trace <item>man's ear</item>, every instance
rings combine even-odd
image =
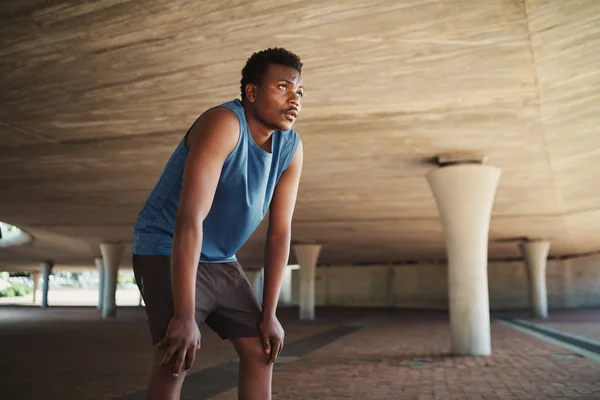
[[[256,85],[250,83],[246,85],[245,90],[246,97],[248,101],[252,103],[255,102],[256,98],[257,89]]]

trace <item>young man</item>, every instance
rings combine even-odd
[[[148,390],[148,399],[179,399],[185,373],[191,367],[200,344],[199,323],[206,322],[220,337],[231,341],[240,357],[238,395],[241,400],[271,399],[272,366],[282,349],[285,334],[275,314],[284,269],[289,259],[292,219],[303,161],[303,151],[299,135],[291,129],[301,109],[304,88],[301,79],[302,64],[298,56],[284,49],[275,48],[253,53],[242,70],[241,100],[234,100],[208,110],[196,120],[170,158],[156,186],[146,201],[134,229],[133,263],[136,280],[145,301],[155,354]],[[263,220],[268,210],[269,216],[265,255],[265,278],[262,308],[259,304],[235,254]]]

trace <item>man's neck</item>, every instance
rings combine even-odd
[[[253,112],[245,105],[244,110],[249,129],[252,136],[256,144],[258,145],[266,151],[271,152],[271,142],[273,130],[265,126],[260,120],[255,117]]]

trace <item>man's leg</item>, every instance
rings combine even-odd
[[[215,312],[208,316],[206,322],[222,339],[230,339],[239,356],[238,395],[238,400],[270,400],[273,364],[268,364],[269,356],[265,353],[258,328],[261,316],[261,307],[247,278],[241,266],[238,262],[214,264],[213,268],[215,272],[214,277],[217,289],[217,306]]]
[[[160,350],[155,348],[152,370],[148,384],[146,400],[179,400],[182,387],[186,375],[186,371],[182,370],[178,377],[173,377],[172,372],[176,358],[174,357],[168,365],[162,365],[161,361],[167,349]]]
[[[172,376],[176,356],[172,358],[168,365],[162,365],[161,361],[167,349],[157,349],[155,345],[164,338],[173,314],[173,304],[171,288],[170,267],[170,258],[165,256],[134,256],[133,265],[136,281],[144,299],[146,312],[152,338],[153,350],[153,364],[148,383],[146,400],[179,400],[184,379],[186,374],[183,369],[177,378]],[[203,321],[206,314],[214,304],[214,300],[209,297],[210,291],[207,285],[207,278],[203,275],[204,270],[199,268],[196,284],[196,305],[197,309],[196,316],[197,320]]]
[[[240,338],[232,339],[232,342],[239,356],[240,361],[239,365],[238,386],[238,400],[271,400],[271,392],[272,372],[273,364],[268,364],[268,355],[264,354],[264,349],[260,337],[253,337],[251,338]]]

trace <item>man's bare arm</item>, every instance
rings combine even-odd
[[[263,314],[275,314],[283,273],[289,258],[292,219],[296,201],[303,161],[303,149],[301,141],[290,165],[282,175],[276,187],[270,208],[270,212],[265,255],[265,281],[263,299]]]
[[[282,175],[276,187],[270,208],[270,212],[265,253],[265,272],[263,294],[263,307],[261,320],[259,328],[266,354],[270,354],[269,363],[273,363],[283,348],[284,332],[275,315],[284,271],[289,258],[291,234],[291,227],[303,162],[303,149],[301,141],[290,165]]]
[[[239,136],[239,122],[233,113],[227,109],[217,108],[206,113],[189,133],[187,144],[189,151],[183,175],[183,182],[175,225],[175,230],[172,251],[172,275],[173,279],[174,311],[175,315],[189,315],[195,313],[195,278],[202,245],[202,224],[210,210],[223,165],[226,158],[236,146]]]
[[[183,175],[183,181],[178,210],[176,218],[171,261],[172,288],[174,305],[174,314],[165,337],[159,344],[159,348],[168,348],[163,359],[163,364],[168,364],[173,356],[177,355],[173,374],[178,375],[185,361],[187,370],[193,364],[195,351],[199,345],[199,332],[194,318],[195,312],[195,279],[202,246],[202,224],[210,210],[223,165],[226,158],[236,146],[239,136],[239,122],[231,110],[216,108],[204,114],[190,131],[187,139],[188,155]]]

